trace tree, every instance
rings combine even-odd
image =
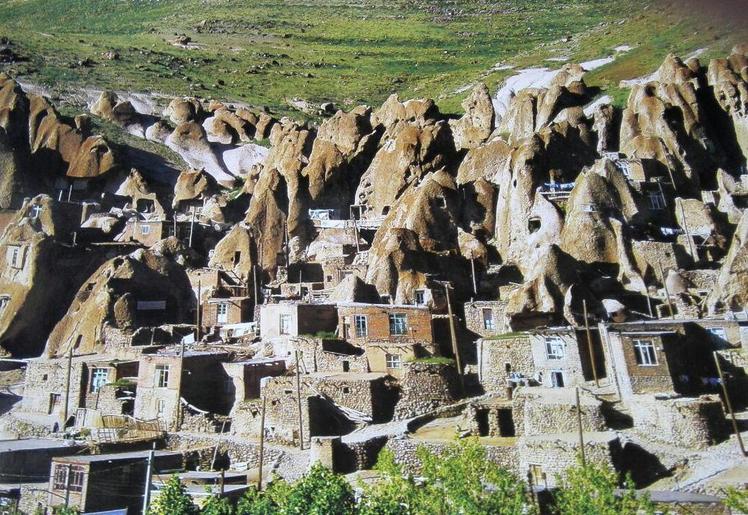
[[[732,510],[743,513],[748,513],[748,489],[744,488],[742,489],[728,488],[727,496],[724,502],[725,505]]]
[[[560,515],[635,515],[641,513],[654,514],[654,506],[648,496],[638,496],[630,477],[626,478],[622,489],[617,492],[618,486],[618,479],[615,471],[601,464],[590,463],[584,466],[579,462],[576,466],[570,467],[561,475],[557,477],[558,488],[554,494],[555,511]]]
[[[238,501],[236,511],[236,515],[272,515],[278,513],[278,508],[269,495],[264,492],[259,492],[255,486],[251,486]]]
[[[148,515],[195,515],[200,512],[193,502],[191,497],[177,475],[173,475],[166,483],[163,488],[153,501],[148,510]]]
[[[466,439],[448,446],[439,456],[424,447],[418,448],[417,455],[423,465],[418,484],[412,476],[404,474],[400,466],[395,463],[393,454],[386,450],[381,452],[376,468],[382,476],[381,481],[371,486],[366,486],[360,504],[360,513],[367,515],[408,515],[460,513],[467,515],[497,514],[502,515],[522,515],[534,513],[535,509],[523,482],[512,474],[486,459],[485,451],[476,439]]]
[[[80,510],[76,507],[67,506],[63,505],[59,505],[52,508],[52,515],[76,515],[80,514]]]
[[[229,499],[213,494],[208,497],[200,510],[200,515],[234,515],[234,509]],[[206,488],[210,492],[210,487]]]
[[[352,486],[341,476],[334,473],[322,465],[318,463],[313,465],[309,472],[299,480],[293,484],[283,503],[279,505],[281,513],[288,514],[323,515],[347,515],[353,513],[355,508],[355,500]]]

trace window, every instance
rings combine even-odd
[[[657,210],[663,210],[665,207],[665,200],[661,192],[652,192],[648,194],[649,205],[650,209]]]
[[[281,314],[279,318],[279,333],[282,335],[286,335],[290,334],[291,320],[291,314]]]
[[[10,296],[0,296],[0,312],[1,312],[5,309],[8,304],[10,300]]]
[[[43,206],[39,205],[33,205],[31,209],[31,219],[38,219],[40,215],[43,210]]]
[[[654,366],[658,365],[654,344],[652,340],[647,340],[637,339],[633,340],[637,364],[641,366]]]
[[[109,370],[106,368],[94,368],[92,371],[90,389],[90,393],[96,393],[107,383]]]
[[[707,329],[711,336],[713,341],[717,343],[721,343],[726,341],[726,332],[724,328],[718,327],[713,327]],[[2,299],[0,297],[0,309],[2,309],[1,306]]]
[[[354,315],[354,319],[355,335],[358,338],[364,337],[368,336],[368,328],[367,317],[364,315]]]
[[[483,326],[484,330],[493,331],[495,330],[495,327],[492,309],[483,309],[482,312],[483,322]]]
[[[50,396],[49,403],[48,414],[53,414],[59,407],[61,403],[61,398],[62,400],[61,394],[57,393],[51,393]]]
[[[161,399],[157,399],[156,402],[156,408],[157,416],[162,416],[165,412],[165,400]]]
[[[148,225],[142,225],[141,224],[140,229],[142,235],[146,235],[150,234],[151,230],[151,227]]]
[[[228,311],[229,305],[225,301],[221,303],[217,304],[217,323],[221,324],[222,323],[228,323]]]
[[[84,468],[79,465],[70,465],[57,463],[55,465],[53,487],[56,490],[68,490],[72,492],[81,492],[83,488],[84,473]],[[70,476],[68,480],[68,472]]]
[[[562,371],[551,371],[551,383],[552,387],[557,388],[563,388],[565,385],[564,379],[564,375]]]
[[[390,335],[403,335],[407,334],[407,315],[400,313],[389,314]]]
[[[401,369],[401,354],[391,354],[387,353],[385,357],[386,357],[386,368],[391,369]]]
[[[23,257],[22,248],[19,246],[9,246],[7,250],[6,258],[9,265],[13,268],[23,268]]]
[[[425,290],[424,290],[418,289],[420,290],[415,290],[414,295],[414,301],[416,305],[423,305],[426,303],[425,300]]]
[[[533,485],[540,485],[544,483],[545,474],[541,465],[537,464],[529,464],[529,475],[532,479]]]
[[[615,163],[616,167],[624,174],[626,178],[630,178],[631,176],[631,170],[630,163],[626,160],[616,160]]]
[[[565,342],[559,337],[555,336],[545,338],[546,352],[548,360],[559,360],[565,358]]]
[[[169,377],[169,365],[157,365],[156,370],[155,385],[160,388],[164,388],[168,387]]]

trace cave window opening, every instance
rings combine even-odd
[[[541,227],[541,221],[539,218],[533,217],[535,218],[530,218],[528,221],[528,229],[530,233],[534,233],[538,231]]]

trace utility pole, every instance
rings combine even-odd
[[[663,286],[665,293],[669,311],[671,319],[675,319],[673,307],[672,305],[668,288],[666,284],[666,279],[664,275],[664,269],[660,260],[658,263],[662,280]]]
[[[449,286],[446,282],[444,285],[447,304],[448,313],[450,329],[450,334],[453,352],[460,382],[464,391],[464,382],[463,373],[456,333],[449,291]]]
[[[595,382],[596,387],[599,388],[599,383],[596,366],[595,357],[591,336],[591,332],[589,327],[587,307],[586,299],[583,299],[583,307],[585,327],[587,339],[588,348],[591,364],[593,375]]]
[[[303,417],[302,413],[301,390],[300,365],[299,360],[299,352],[297,349],[295,352],[296,368],[296,388],[297,392],[298,414],[298,423],[299,445],[300,450],[303,450]]]
[[[576,387],[576,397],[577,419],[578,430],[580,451],[582,466],[586,468],[586,459],[585,454],[583,433],[581,408],[580,404],[579,387]]]
[[[470,260],[471,264],[472,280],[474,296],[475,294],[477,297],[477,287],[476,276],[474,258],[472,256]]]
[[[201,279],[199,279],[198,282],[197,300],[196,319],[196,342],[200,341],[201,335],[201,310],[202,306],[201,301]]]
[[[68,352],[67,361],[67,365],[65,395],[63,409],[63,416],[62,418],[61,429],[64,433],[66,424],[68,417],[68,407],[70,395],[70,391],[72,370],[72,354],[73,350],[71,346]]]
[[[152,476],[154,453],[155,453],[153,449],[149,451],[147,459],[147,465],[144,489],[143,504],[143,515],[147,514],[150,502],[150,496]]]
[[[219,482],[219,486],[220,496],[223,497],[224,493],[225,474],[225,470],[222,469],[220,472]]]
[[[645,283],[644,288],[644,293],[646,297],[647,301],[648,310],[650,317],[650,318],[654,319],[655,318],[651,301],[648,288]]]
[[[192,211],[192,215],[190,225],[189,240],[188,245],[191,249],[192,248],[193,240],[194,222],[195,223],[196,210],[195,206],[193,206]]]
[[[689,248],[691,255],[694,260],[694,262],[698,261],[698,256],[694,252],[693,243],[691,239],[686,218],[686,214],[684,208],[684,199],[680,197],[680,207],[682,218],[683,226],[686,236],[688,242]]]
[[[261,422],[260,435],[259,458],[258,487],[258,491],[262,491],[263,462],[264,460],[264,439],[265,433],[264,431],[265,427],[266,405],[266,397],[264,394],[262,399]]]
[[[727,388],[717,352],[714,350],[713,355],[718,373],[727,408],[731,418],[731,423],[743,456],[748,456],[737,422],[733,409]]]

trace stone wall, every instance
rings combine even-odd
[[[410,418],[430,412],[438,408],[455,402],[459,397],[459,380],[455,368],[450,365],[413,362],[407,364],[405,373],[400,383],[401,388],[400,399],[395,407],[394,420],[400,420]]]
[[[466,328],[471,332],[482,337],[487,337],[499,335],[509,330],[504,323],[505,319],[504,314],[506,301],[476,301],[465,303],[464,308],[464,317]],[[485,316],[490,312],[490,321],[487,321]]]
[[[384,447],[393,453],[396,462],[402,465],[405,472],[412,474],[417,474],[420,472],[421,462],[417,456],[417,452],[420,447],[424,447],[437,455],[442,454],[451,443],[447,442],[421,440],[406,437],[400,438],[390,439]],[[518,454],[515,446],[501,446],[483,445],[488,460],[507,470],[516,473],[518,464]]]
[[[507,367],[512,372],[517,372],[531,379],[535,374],[535,369],[529,336],[523,333],[517,333],[496,338],[486,338],[478,340],[477,344],[479,381],[485,392],[505,393],[508,382]]]
[[[290,342],[291,346],[301,352],[302,370],[311,373],[315,372],[336,373],[349,372],[362,373],[369,372],[368,361],[364,350],[342,341],[300,336],[293,338]]]
[[[517,444],[519,467],[518,472],[523,479],[532,471],[536,477],[545,473],[545,480],[550,487],[556,486],[556,475],[561,474],[568,468],[577,464],[580,446],[577,433],[558,433],[550,434],[519,437]],[[600,463],[606,466],[615,468],[615,464],[619,459],[621,451],[621,444],[615,433],[611,432],[584,433],[585,445],[585,457],[588,462]]]
[[[628,405],[632,415],[635,429],[645,435],[647,438],[682,447],[702,449],[719,442],[725,435],[725,423],[723,407],[720,398],[715,395],[706,395],[696,398],[672,397],[661,397],[654,395],[634,395],[629,400]]]
[[[528,436],[551,433],[572,433],[578,431],[577,412],[574,389],[540,388],[520,388],[515,391],[512,402],[513,418],[515,426],[515,434],[519,436],[524,435]],[[582,418],[582,427],[585,432],[598,432],[606,429],[605,419],[602,410],[602,403],[583,390],[580,390],[580,402]]]

